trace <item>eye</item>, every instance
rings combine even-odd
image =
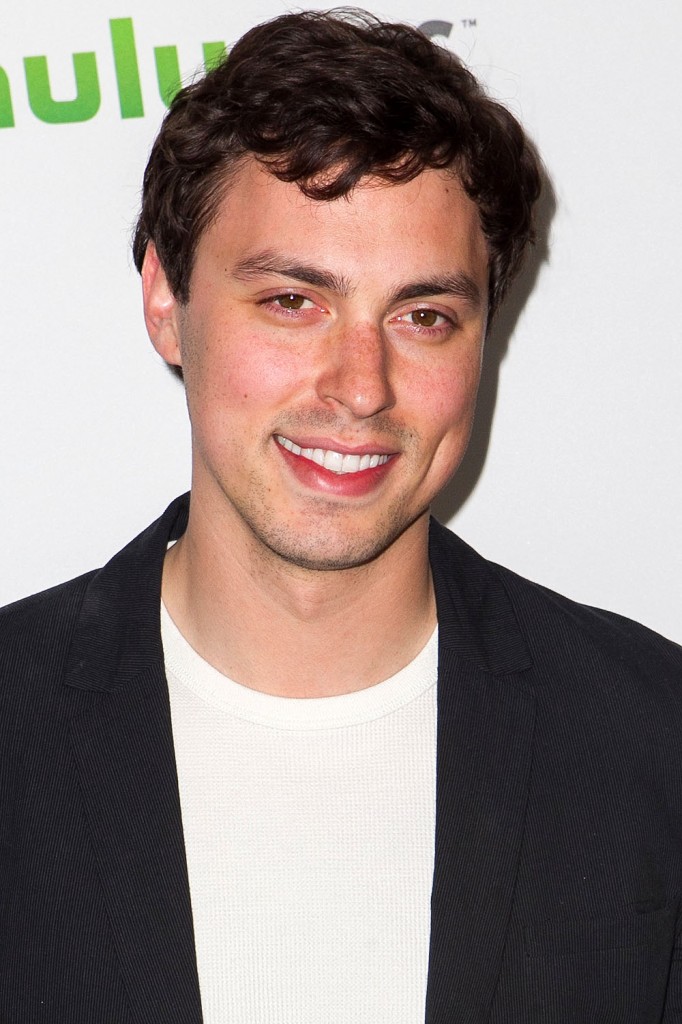
[[[312,308],[313,304],[312,301],[301,295],[296,293],[285,293],[273,297],[269,300],[284,309],[294,311],[300,310],[304,308]]]
[[[437,326],[439,319],[445,319],[435,311],[430,309],[418,309],[412,311],[408,316],[412,323],[418,326],[427,327],[433,327]]]
[[[292,290],[263,296],[256,300],[257,305],[263,310],[271,322],[278,323],[285,328],[303,328],[318,325],[329,312],[316,296],[306,295]]]
[[[398,315],[395,319],[410,326],[414,326],[419,328],[440,330],[438,329],[451,328],[455,325],[454,319],[436,310],[429,308],[417,308]]]

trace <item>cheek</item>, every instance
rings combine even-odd
[[[459,466],[467,446],[473,421],[478,383],[480,374],[478,355],[471,359],[457,361],[457,365],[439,368],[438,372],[421,376],[419,387],[412,390],[418,404],[414,406],[422,442],[422,453],[425,458],[423,484],[427,489],[429,500],[443,488]]]
[[[428,433],[432,434],[434,441],[450,439],[456,442],[463,436],[467,439],[473,417],[480,375],[479,360],[473,358],[451,366],[444,367],[437,372],[421,378],[413,389],[418,408],[422,410],[422,420]]]
[[[273,410],[301,385],[301,380],[305,378],[305,367],[298,367],[291,353],[268,343],[261,333],[242,333],[236,336],[226,330],[218,335],[219,341],[206,344],[191,360],[185,374],[188,396],[193,394],[195,407],[199,405],[210,406],[213,415],[228,418],[236,413],[243,413],[250,408],[269,407]]]

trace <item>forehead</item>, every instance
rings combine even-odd
[[[204,259],[219,259],[226,271],[253,253],[273,250],[341,271],[350,278],[374,273],[405,275],[415,270],[466,271],[486,290],[488,253],[476,205],[466,194],[457,176],[447,171],[427,169],[409,182],[393,184],[371,177],[362,180],[349,195],[329,201],[310,199],[296,184],[279,180],[251,158],[245,160],[228,182],[214,219],[200,240],[197,250],[197,264]]]

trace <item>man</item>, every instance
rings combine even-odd
[[[574,604],[487,562],[428,517],[429,504],[456,470],[470,435],[485,331],[530,241],[540,176],[533,150],[510,114],[489,99],[459,62],[412,29],[340,13],[284,16],[245,35],[223,65],[178,95],[150,155],[133,252],[142,275],[146,321],[155,349],[184,376],[192,431],[192,492],[101,570],[5,610],[2,617],[2,942],[0,1019],[15,1024],[297,1022],[668,1022],[682,1020],[678,910],[682,881],[680,817],[681,653],[634,622]]]

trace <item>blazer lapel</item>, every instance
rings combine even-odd
[[[92,691],[92,707],[71,722],[72,745],[111,926],[134,1018],[142,1024],[201,1024],[202,1019],[170,713],[159,627],[161,569],[168,538],[183,531],[187,507],[176,502],[161,519],[95,576],[86,595],[66,681],[69,686]]]
[[[426,1006],[426,1024],[471,1024],[487,1020],[501,963],[511,909],[524,825],[532,752],[535,709],[533,694],[524,686],[523,675],[532,662],[503,587],[489,564],[434,522],[431,535],[431,562],[438,607],[439,639],[436,833],[429,969]]]

